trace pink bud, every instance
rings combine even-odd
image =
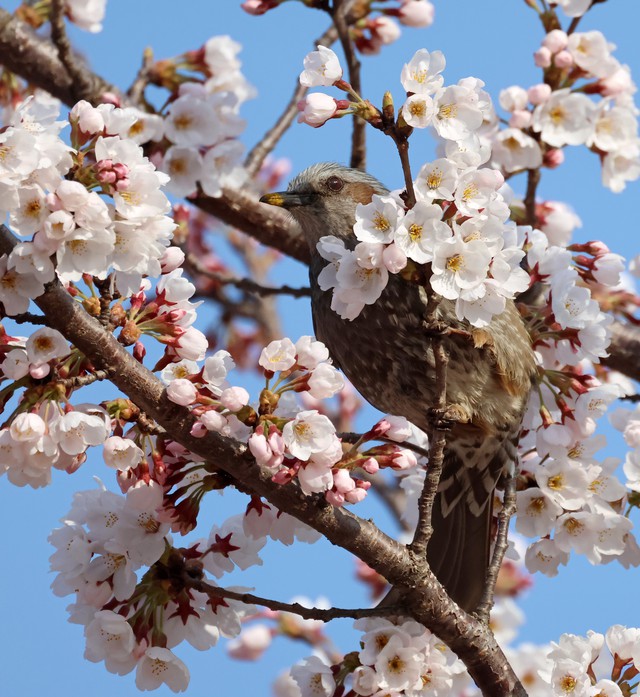
[[[385,16],[380,16],[369,22],[369,27],[373,38],[378,40],[384,45],[390,44],[396,41],[401,36],[401,31],[397,24],[391,19]]]
[[[546,68],[551,66],[552,55],[550,50],[543,46],[534,53],[534,62],[536,66],[542,68]]]
[[[543,46],[549,49],[551,53],[555,54],[567,47],[568,43],[568,36],[563,30],[555,29],[548,33],[542,42],[542,46]]]
[[[141,363],[146,355],[146,348],[144,344],[140,341],[136,341],[134,345],[133,351],[133,355],[136,360]]]
[[[528,91],[528,97],[531,104],[536,105],[542,104],[547,101],[550,96],[552,91],[550,85],[543,83],[531,86]]]
[[[271,632],[267,626],[260,624],[245,629],[239,637],[228,644],[227,650],[230,656],[236,659],[245,660],[256,660],[260,658],[266,649],[270,646],[272,638]]]
[[[333,472],[334,488],[337,492],[344,493],[351,491],[357,486],[347,470],[343,469],[338,469]]]
[[[383,249],[382,256],[382,260],[384,265],[390,273],[398,273],[407,266],[407,258],[404,252],[394,242]]]
[[[558,68],[563,69],[571,68],[574,62],[573,57],[569,51],[563,50],[556,54],[554,58],[554,63]]]
[[[346,502],[353,504],[359,503],[366,498],[367,492],[364,488],[357,488],[345,494],[345,498]]]
[[[565,158],[563,150],[559,149],[551,149],[544,154],[543,160],[543,164],[548,168],[553,169],[559,166],[563,163]]]
[[[182,378],[178,378],[171,381],[166,389],[167,397],[173,402],[182,406],[186,406],[193,403],[197,397],[197,389],[193,383],[186,379]]]
[[[345,496],[334,491],[327,491],[325,494],[325,498],[328,503],[336,507],[340,507],[344,505],[345,501]]]
[[[379,464],[375,458],[367,458],[364,462],[360,464],[360,467],[370,474],[374,474],[379,471]]]
[[[532,117],[531,113],[527,110],[517,110],[512,113],[509,122],[510,127],[515,128],[523,129],[528,127],[531,123]]]
[[[50,371],[50,367],[48,363],[42,363],[42,364],[30,366],[29,371],[30,375],[35,379],[40,379],[46,377]]]
[[[239,411],[244,406],[248,404],[250,396],[247,390],[241,387],[236,387],[235,386],[223,390],[219,399],[221,404],[226,408],[233,412]]]
[[[417,466],[417,460],[415,455],[411,450],[401,449],[393,456],[391,467],[396,470],[402,470],[411,468]]]
[[[184,261],[185,257],[183,250],[176,246],[168,247],[160,260],[162,274],[166,274],[170,273],[181,266]]]
[[[314,93],[307,95],[305,99],[300,101],[297,106],[299,111],[301,112],[298,118],[298,122],[317,127],[321,126],[334,116],[337,110],[337,105],[335,100],[331,97],[323,93]]]
[[[269,10],[278,6],[280,0],[246,0],[241,5],[242,9],[249,14],[256,16],[264,14]]]
[[[427,0],[403,0],[402,6],[398,10],[398,18],[401,24],[412,27],[427,27],[433,24],[435,12],[433,4]]]

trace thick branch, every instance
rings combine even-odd
[[[611,344],[609,348],[610,355],[608,357],[601,359],[602,364],[612,369],[620,372],[636,381],[640,381],[640,361],[638,358],[640,355],[640,327],[635,325],[623,324],[620,322],[615,322],[610,325],[611,337]]]
[[[299,227],[292,217],[284,211],[272,206],[258,202],[256,197],[244,191],[225,189],[221,198],[213,198],[201,195],[191,201],[202,210],[218,218],[222,221],[250,235],[263,244],[270,246],[304,263],[310,263],[310,252]]]
[[[49,92],[68,105],[74,105],[77,86],[60,59],[55,44],[39,37],[26,24],[15,18],[7,11],[0,7],[0,63],[11,71],[33,84]],[[83,98],[98,103],[105,92],[119,93],[117,89],[84,66],[78,66],[78,71],[81,71],[86,90]]]
[[[280,486],[272,481],[270,474],[260,469],[243,444],[210,431],[202,439],[192,436],[193,418],[188,410],[173,403],[168,399],[163,385],[150,371],[135,360],[131,354],[72,298],[57,279],[46,285],[45,292],[34,301],[47,317],[50,326],[58,330],[81,351],[90,356],[95,367],[106,372],[110,380],[176,440],[212,467],[230,474],[238,490],[263,497],[272,504],[314,528],[334,544],[354,554],[394,585],[408,592],[404,599],[404,613],[426,626],[451,647],[466,664],[472,677],[485,695],[493,697],[521,696],[526,694],[489,629],[477,620],[464,613],[449,597],[422,558],[414,556],[403,546],[380,531],[371,521],[362,519],[349,511],[329,505],[322,497],[302,497],[296,486]],[[9,253],[17,242],[6,226],[0,226],[0,253]]]

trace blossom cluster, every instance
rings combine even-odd
[[[0,474],[6,474],[11,483],[18,486],[28,485],[36,489],[50,484],[52,468],[73,472],[84,462],[86,450],[91,446],[101,445],[107,438],[110,428],[109,420],[105,411],[96,405],[80,404],[69,410],[64,410],[56,400],[44,400],[36,411],[20,411],[8,427],[0,429]]]
[[[353,447],[345,450],[332,421],[316,409],[302,409],[287,397],[293,393],[306,393],[313,400],[324,400],[336,395],[344,386],[343,378],[331,364],[326,346],[309,336],[302,336],[295,344],[288,338],[273,341],[263,349],[258,362],[266,377],[266,387],[262,390],[257,405],[250,405],[250,395],[244,388],[230,385],[226,377],[234,364],[228,351],[221,350],[206,359],[202,368],[192,361],[180,361],[169,365],[163,372],[169,399],[180,405],[189,407],[196,420],[191,433],[200,438],[210,430],[246,442],[257,463],[271,474],[273,481],[283,485],[295,479],[305,494],[323,493],[329,502],[337,506],[357,503],[365,497],[370,483],[351,474],[359,467],[372,475],[382,467],[401,469],[414,467],[417,461],[412,452],[391,444],[359,449],[363,444],[383,436],[400,442],[408,437],[411,431],[404,420],[389,416],[361,438]]]
[[[241,72],[241,64],[237,56],[242,46],[227,36],[218,36],[210,38],[199,51],[190,52],[171,61],[158,64],[158,77],[161,82],[166,78],[168,87],[174,92],[164,119],[164,135],[168,144],[159,150],[160,168],[171,177],[166,189],[177,196],[186,196],[196,193],[199,186],[205,194],[215,197],[222,196],[222,186],[239,187],[246,181],[246,173],[241,164],[244,148],[237,138],[244,130],[245,124],[238,114],[243,102],[255,95],[255,91]],[[174,73],[176,67],[183,67],[190,71],[200,71],[205,78],[202,82],[184,78],[176,79]]]
[[[548,655],[551,664],[542,674],[546,681],[551,686],[553,695],[603,695],[607,697],[622,697],[631,693],[640,668],[640,629],[614,625],[604,635],[590,630],[585,637],[569,634],[562,635],[558,643],[553,642],[551,650]],[[605,643],[612,657],[602,653]]]
[[[333,669],[316,656],[309,657],[291,669],[291,676],[298,686],[302,697],[307,697],[312,694],[331,697],[348,676],[354,694],[368,697],[372,695],[389,694],[416,697],[426,695],[441,696],[458,693],[469,679],[462,662],[439,639],[423,626],[411,620],[399,621],[397,624],[382,618],[356,620],[354,627],[362,632],[361,649],[354,660],[349,662],[349,671]]]
[[[75,601],[70,607],[70,621],[84,626],[86,643],[85,657],[92,662],[104,661],[107,671],[123,675],[136,669],[136,684],[141,689],[154,689],[165,682],[173,691],[185,691],[189,680],[188,668],[171,650],[184,640],[201,651],[216,644],[220,635],[230,637],[239,633],[241,618],[252,611],[252,607],[229,599],[216,603],[216,597],[176,582],[166,593],[158,594],[157,584],[180,564],[184,564],[184,553],[171,548],[170,523],[162,517],[163,488],[156,479],[139,479],[130,485],[124,497],[103,488],[76,493],[72,508],[63,520],[63,526],[53,531],[49,539],[56,550],[51,559],[51,567],[57,574],[52,587],[57,596],[75,594]],[[199,554],[196,546],[189,557],[219,576],[237,564],[244,568],[261,562],[257,554],[265,540],[250,541],[242,532],[240,525],[231,520],[220,528],[214,528],[210,541],[202,541]],[[140,579],[137,573],[148,567]]]
[[[357,620],[354,626],[363,633],[358,654],[348,654],[341,663],[333,664],[317,655],[305,659],[293,667],[285,680],[281,679],[274,686],[277,697],[310,697],[316,695],[331,697],[348,682],[353,694],[369,697],[386,693],[404,697],[481,694],[472,684],[463,664],[441,641],[422,626],[412,621],[400,621],[396,624],[382,618]],[[631,693],[638,673],[640,638],[640,630],[614,624],[604,635],[590,630],[585,637],[564,633],[557,642],[542,646],[526,644],[515,647],[503,645],[509,661],[531,697],[575,695],[579,697],[620,697]],[[250,658],[247,648],[243,657]]]
[[[620,385],[602,382],[584,370],[584,361],[596,362],[607,353],[611,316],[602,312],[589,287],[617,286],[621,263],[619,257],[611,254],[600,242],[566,247],[550,245],[547,237],[539,231],[530,231],[527,236],[527,261],[541,294],[530,313],[531,332],[541,369],[541,381],[532,394],[520,443],[522,475],[528,485],[517,494],[517,530],[528,537],[540,538],[527,549],[526,560],[529,571],[539,570],[549,575],[556,575],[559,564],[565,564],[571,551],[585,554],[592,564],[606,563],[615,558],[624,565],[640,564],[640,550],[631,531],[632,522],[623,514],[627,491],[615,474],[620,461],[615,458],[597,459],[596,454],[605,444],[605,437],[595,433],[597,420],[622,393]]]
[[[125,433],[123,410],[112,421],[115,433],[104,441],[104,462],[115,470],[122,495],[101,488],[77,493],[62,526],[51,533],[50,542],[56,549],[51,558],[51,568],[57,574],[52,586],[57,596],[75,594],[75,601],[70,607],[70,621],[85,626],[86,658],[95,662],[104,661],[107,670],[122,675],[136,670],[136,685],[141,689],[154,689],[165,682],[173,691],[185,691],[190,677],[186,666],[172,650],[185,640],[200,651],[215,646],[220,636],[231,638],[240,634],[243,618],[254,613],[253,606],[224,595],[226,591],[244,593],[247,589],[236,587],[221,589],[210,577],[219,579],[234,570],[262,564],[259,554],[268,536],[290,546],[294,541],[315,542],[319,535],[302,523],[254,497],[244,512],[213,526],[207,538],[193,541],[188,548],[174,547],[171,532],[185,534],[195,527],[199,504],[204,494],[218,487],[215,476],[176,442],[160,439],[152,446],[148,432],[136,424]],[[168,577],[174,580],[162,593],[157,590]]]
[[[79,281],[85,273],[104,279],[110,270],[114,271],[115,286],[124,297],[139,289],[143,276],[157,276],[160,271],[159,260],[169,242],[174,223],[166,214],[170,204],[160,189],[168,178],[156,170],[137,144],[128,139],[126,135],[135,117],[108,104],[91,111],[92,122],[97,125],[88,142],[82,143],[82,118],[86,113],[85,103],[79,103],[71,113],[73,149],[64,143],[59,135],[66,122],[57,120],[59,105],[47,97],[39,96],[24,101],[16,110],[9,126],[0,136],[2,151],[2,192],[0,210],[8,215],[12,230],[26,240],[17,244],[11,253],[0,258],[0,299],[8,316],[27,311],[30,300],[42,294],[45,284],[57,275],[64,283]],[[112,197],[113,204],[106,203],[104,196]]]
[[[614,48],[599,31],[566,33],[560,29],[552,29],[544,38],[535,56],[536,65],[544,69],[545,82],[526,88],[515,85],[500,92],[499,104],[509,115],[507,128],[500,129],[496,115],[490,120],[492,128],[485,130],[485,136],[492,149],[492,163],[509,174],[542,166],[555,167],[563,162],[562,148],[568,145],[585,145],[598,155],[602,163],[602,183],[616,193],[622,191],[628,182],[640,178],[640,141],[638,137],[638,111],[633,99],[636,88],[627,66],[622,65],[611,53]],[[593,96],[600,96],[600,101],[594,101]]]

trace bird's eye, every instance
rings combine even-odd
[[[340,177],[336,176],[330,176],[326,181],[326,185],[329,190],[333,192],[337,192],[341,191],[344,185],[344,181]]]

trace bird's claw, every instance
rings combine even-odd
[[[429,410],[428,416],[433,425],[436,430],[443,430],[447,431],[452,429],[456,424],[469,422],[471,417],[467,410],[461,404],[452,404],[447,406],[443,409],[433,408]]]

